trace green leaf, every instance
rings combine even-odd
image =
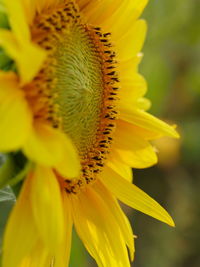
[[[8,29],[9,28],[9,24],[7,16],[4,12],[4,11],[1,5],[0,6],[0,28],[4,28]]]
[[[21,154],[22,153],[19,153],[15,154],[1,155],[1,157],[0,159],[2,163],[2,165],[0,168],[0,188],[2,188],[6,186],[7,185],[13,186],[17,184],[24,179],[27,174],[31,168],[32,167],[32,163],[31,162],[26,160]]]
[[[13,61],[6,55],[5,51],[1,48],[0,49],[0,69],[6,71],[12,69]]]
[[[70,262],[69,267],[78,266],[86,266],[87,262],[87,258],[88,254],[83,245],[83,244],[79,238],[76,232],[74,231],[73,230],[72,247],[70,257]]]
[[[8,17],[6,13],[6,9],[2,0],[0,0],[0,28],[9,28],[9,26]]]
[[[5,188],[1,189],[0,190],[0,202],[7,201],[11,201],[15,202],[16,200],[15,194],[14,193],[10,186],[6,186]]]
[[[15,176],[18,171],[18,169],[16,165],[12,156],[10,155],[1,155],[1,161],[2,165],[0,169],[0,188],[2,188],[7,185],[12,178],[15,177]]]

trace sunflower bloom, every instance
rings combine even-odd
[[[0,44],[15,64],[15,71],[0,71],[0,152],[5,153],[19,151],[34,164],[24,181],[18,200],[9,218],[4,237],[3,250],[3,267],[67,267],[69,262],[72,230],[73,225],[88,251],[100,267],[128,267],[134,258],[134,236],[127,218],[122,211],[116,199],[132,207],[174,227],[173,219],[160,205],[131,182],[132,178],[131,168],[144,168],[154,165],[158,159],[150,141],[162,136],[179,137],[174,128],[170,126],[146,112],[150,104],[144,96],[147,88],[145,80],[138,72],[138,66],[142,57],[141,50],[146,34],[146,21],[138,19],[148,0],[100,0],[37,0],[33,1],[19,0],[4,0],[3,4],[10,23],[10,29],[0,29]]]

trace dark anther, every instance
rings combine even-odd
[[[78,183],[79,187],[83,184],[82,180],[78,180],[77,185]]]
[[[39,28],[45,26],[43,25],[45,24],[42,23],[38,24],[38,26]]]
[[[104,53],[109,54],[111,54],[111,51],[110,50],[106,50],[105,52],[104,50]]]
[[[107,141],[106,140],[102,140],[102,141],[99,142],[101,143],[107,143]]]
[[[102,159],[96,156],[95,157],[91,158],[98,161]]]
[[[98,163],[96,165],[101,167],[105,166],[103,164],[99,163]]]
[[[110,33],[106,33],[102,35],[104,35],[104,37],[110,36],[112,34]]]
[[[111,76],[115,74],[117,72],[113,71],[106,74],[109,75]]]
[[[94,32],[101,37],[102,37],[102,36],[101,32]]]
[[[100,147],[107,148],[107,146],[103,144],[104,145],[100,145]]]
[[[112,63],[114,61],[110,59],[105,61],[107,63]]]
[[[105,42],[104,43],[109,41],[106,39],[101,39],[101,42]]]
[[[69,12],[68,11],[67,15],[73,18],[74,18],[73,14]]]
[[[110,43],[106,44],[103,45],[106,47],[112,47],[112,44]]]
[[[93,168],[95,166],[92,164],[87,165],[91,168]]]
[[[90,182],[89,178],[86,177],[85,180],[86,178],[86,183],[89,184]]]
[[[116,67],[114,66],[108,66],[107,69],[114,69]]]
[[[52,117],[48,117],[47,120],[51,121],[53,118]]]
[[[65,190],[67,193],[71,193],[71,190],[67,189],[66,187]]]
[[[47,50],[51,50],[53,48],[50,46],[45,46],[46,51]]]
[[[107,109],[111,109],[110,110],[114,108],[111,106],[107,106]]]
[[[43,30],[49,31],[50,29],[51,28],[46,26],[42,28],[45,29]]]
[[[119,82],[119,79],[115,77],[110,78],[114,81]]]
[[[109,81],[105,83],[107,84],[105,85],[110,85],[112,83]]]
[[[110,57],[115,57],[116,55],[116,53],[112,51],[112,53]]]

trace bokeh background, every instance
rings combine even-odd
[[[140,68],[141,73],[146,77],[149,85],[148,97],[153,103],[150,112],[169,122],[177,124],[182,137],[179,141],[166,138],[160,139],[156,144],[160,162],[157,166],[144,170],[133,170],[135,183],[165,207],[172,215],[176,223],[176,228],[171,228],[149,217],[125,207],[124,208],[130,219],[137,237],[136,242],[136,255],[133,267],[200,267],[200,261],[200,136],[200,21],[199,17],[200,5],[200,0],[151,0],[142,17],[147,20],[149,27],[147,39],[143,51],[145,56]],[[95,267],[96,265],[86,252],[76,235],[74,235],[70,267]],[[0,212],[5,219],[15,200],[0,202]],[[0,225],[0,234],[3,231],[5,220],[1,220]],[[1,200],[10,194],[9,190],[1,196]]]

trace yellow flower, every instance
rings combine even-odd
[[[33,1],[21,0],[3,0],[12,30],[0,29],[0,44],[15,62],[17,71],[0,72],[0,151],[5,153],[18,150],[22,151],[27,158],[35,163],[35,167],[25,180],[18,200],[10,216],[5,233],[3,249],[3,267],[26,267],[67,266],[69,261],[72,225],[74,224],[76,230],[87,249],[99,266],[120,267],[130,266],[127,246],[132,260],[134,256],[134,243],[132,230],[116,199],[120,200],[126,204],[172,226],[175,225],[170,216],[160,205],[141,190],[131,183],[132,175],[131,168],[145,168],[157,163],[157,157],[150,141],[164,135],[174,137],[179,137],[174,128],[147,113],[149,101],[143,97],[146,91],[146,82],[138,72],[138,65],[142,57],[140,52],[146,33],[146,22],[138,19],[148,0],[75,0],[37,0]]]

